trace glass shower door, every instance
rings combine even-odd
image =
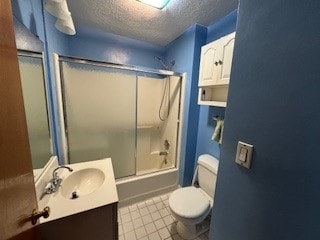
[[[136,115],[136,73],[125,70],[113,69],[102,66],[95,66],[84,63],[62,62],[61,69],[66,129],[66,133],[68,141],[69,162],[74,163],[99,159],[108,157],[112,158],[115,176],[117,178],[135,175]]]

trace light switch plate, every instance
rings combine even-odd
[[[246,168],[250,169],[251,165],[253,150],[253,145],[249,144],[239,141],[238,144],[237,149],[235,162],[240,165]],[[241,150],[241,148],[243,153],[243,149],[247,149],[246,155],[245,158],[240,160]]]

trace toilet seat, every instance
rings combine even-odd
[[[200,189],[193,186],[189,187],[181,188],[172,193],[169,199],[169,205],[172,212],[180,217],[190,219],[196,219],[205,215],[210,211],[211,207],[210,200],[202,193],[201,193]]]

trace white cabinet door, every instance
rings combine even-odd
[[[217,61],[218,57],[218,53],[220,46],[219,42],[215,41],[202,47],[201,52],[200,68],[199,77],[199,86],[205,86],[214,85],[218,76],[219,76],[219,69],[220,67]]]
[[[232,33],[202,47],[201,51],[201,55],[199,77],[199,83],[198,104],[203,105],[217,106],[221,107],[225,107],[227,103],[228,88],[231,70],[235,37],[235,33]]]
[[[220,57],[218,61],[220,67],[219,76],[217,79],[215,84],[219,85],[228,84],[229,84],[232,62],[234,45],[235,37],[235,33],[232,33],[220,39],[221,43],[219,51],[219,57]]]

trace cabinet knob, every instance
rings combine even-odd
[[[222,65],[223,63],[220,59],[218,63],[220,65]]]
[[[217,61],[213,63],[217,66],[219,65],[219,62],[218,63]]]
[[[41,211],[34,210],[31,216],[31,221],[33,225],[35,225],[40,217],[48,218],[50,214],[50,208],[48,207],[46,207]]]

